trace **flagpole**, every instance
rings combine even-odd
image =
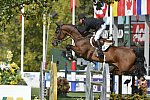
[[[72,25],[75,25],[75,0],[73,0],[72,3]],[[72,55],[75,56],[75,52],[73,51],[72,50]],[[74,40],[72,38],[72,45],[74,45]]]
[[[77,1],[73,0],[72,1],[72,25],[75,25],[75,2]],[[75,90],[76,88],[76,83],[75,82],[71,82],[71,91],[77,91]],[[71,81],[76,81],[76,73],[75,72],[71,72],[71,77],[72,75]],[[76,70],[76,61],[74,60],[73,59],[71,69],[74,70]],[[75,53],[72,49],[72,54],[74,58],[75,54]],[[73,38],[72,40],[72,45],[75,45]]]
[[[24,14],[23,16],[24,12],[24,5],[23,3],[21,11],[22,13],[22,30],[21,43],[21,75],[23,75],[23,71],[24,59]]]
[[[107,17],[110,17],[110,28],[109,26],[110,30],[110,34],[112,34],[113,28],[112,30],[113,23],[112,22],[113,18],[112,13],[112,5],[108,5],[110,6],[110,16]]]

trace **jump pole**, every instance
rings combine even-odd
[[[145,36],[144,49],[144,56],[146,61],[147,67],[146,65],[147,69],[146,68],[147,72],[147,75],[149,75],[149,43],[150,45],[149,40],[149,31],[150,33],[149,28],[149,16],[147,15],[145,15]]]
[[[92,78],[91,67],[91,63],[88,63],[87,67],[86,76],[86,89],[85,87],[86,95],[86,100],[94,100],[93,93],[93,88],[91,84]]]
[[[50,89],[49,94],[50,92],[49,96],[49,100],[57,100],[57,67],[56,63],[51,63],[50,72]]]
[[[105,63],[106,59],[105,58],[105,54],[104,56],[103,69],[103,74],[102,72],[103,76],[103,82],[102,87],[101,100],[108,100],[110,97],[110,93],[109,95],[110,91],[110,79],[109,68],[108,64]]]
[[[76,71],[75,73],[76,69],[76,61],[72,61],[72,65],[71,70],[74,72],[71,72],[71,77],[72,75],[71,82],[72,80],[71,85],[71,91],[76,91],[76,81],[75,83],[76,79]]]
[[[86,77],[86,100],[94,100],[93,89],[93,85],[102,85],[101,100],[108,100],[110,98],[110,94],[107,93],[110,93],[110,79],[109,68],[108,64],[105,63],[105,58],[104,56],[103,71],[103,72],[92,70],[92,66],[91,68],[92,64],[90,63],[89,62],[87,66]],[[93,73],[99,74],[103,74],[103,82],[93,82]]]

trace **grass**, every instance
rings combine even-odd
[[[67,95],[69,97],[80,98],[82,98],[80,97],[85,98],[85,94],[86,96],[85,92],[69,92]],[[100,93],[94,93],[94,97],[98,97]]]
[[[67,96],[65,97],[60,96],[62,97],[58,97],[58,100],[76,100],[80,98],[83,98],[84,100],[85,96],[85,92],[71,92],[67,93]],[[39,88],[32,88],[31,92],[32,100],[34,99],[32,98],[39,96]],[[94,96],[97,97],[99,96],[99,93],[94,93]]]
[[[58,97],[58,100],[76,100],[80,98],[83,98],[85,100],[85,92],[71,92],[67,93],[67,96],[65,97],[60,96],[62,97]],[[32,100],[33,100],[34,97],[39,97],[39,88],[32,88],[31,94],[32,98]],[[99,93],[94,93],[94,97],[98,97],[99,95]],[[47,100],[48,100],[48,99],[47,98]]]
[[[38,96],[39,96],[39,88],[32,88],[31,91],[31,96],[35,96],[33,95]]]
[[[62,97],[58,97],[58,100],[82,100],[83,99],[84,100],[85,100],[85,93],[83,92],[71,92],[67,93],[67,96],[65,97],[60,96]],[[32,100],[35,100],[33,98],[38,96],[39,98],[39,88],[32,88],[31,94],[32,96]],[[93,100],[99,100],[97,98],[99,97],[99,93],[94,93],[94,95],[95,99]],[[148,97],[143,100],[150,100],[150,96],[148,96]],[[47,99],[45,100],[48,100],[48,97],[46,97]],[[81,99],[79,98],[83,98]],[[111,98],[111,100],[112,100],[112,99]]]

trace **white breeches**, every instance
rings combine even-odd
[[[105,22],[102,26],[101,24],[101,28],[99,28],[95,35],[94,40],[97,41],[100,37],[106,28],[106,25]]]
[[[100,37],[106,28],[107,27],[105,26],[110,24],[110,17],[105,17],[104,19],[105,23],[102,25],[101,26],[100,30],[99,28],[95,35],[94,40],[97,41]]]

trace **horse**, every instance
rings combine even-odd
[[[58,25],[57,23],[57,27],[55,31],[56,37],[52,43],[54,47],[55,46],[56,46],[68,36],[74,40],[74,45],[69,44],[65,47],[68,49],[73,50],[76,54],[81,56],[83,58],[89,61],[93,61],[102,62],[104,61],[104,58],[102,58],[98,57],[96,52],[97,48],[92,46],[90,42],[90,40],[91,38],[87,36],[88,37],[83,37],[76,27],[74,25],[68,24]],[[120,75],[126,72],[133,71],[135,64],[138,65],[136,62],[138,61],[136,59],[138,58],[136,52],[132,49],[128,47],[120,46],[116,47],[118,46],[111,46],[107,49],[109,50],[103,51],[103,53],[105,56],[106,63],[112,64],[116,70],[117,68],[118,70],[118,74]],[[144,68],[145,67],[141,67],[137,72],[142,71],[140,70]],[[103,41],[103,42],[107,42],[105,38]],[[141,74],[145,73],[144,71],[139,74]]]

